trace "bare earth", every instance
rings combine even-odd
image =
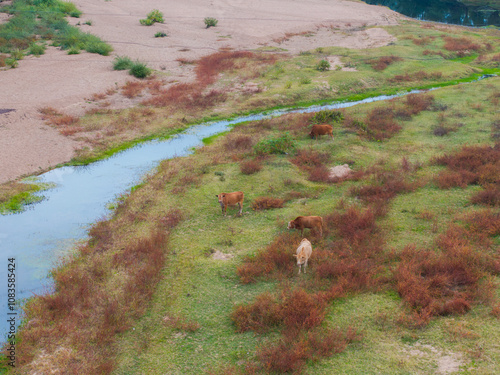
[[[71,159],[76,149],[83,146],[70,138],[60,135],[57,130],[44,124],[37,110],[44,107],[52,107],[66,114],[81,115],[92,105],[86,100],[91,96],[122,85],[133,78],[125,71],[112,71],[112,61],[117,56],[126,56],[146,63],[151,67],[166,73],[173,79],[183,81],[191,79],[191,70],[181,67],[176,58],[195,59],[215,52],[222,47],[245,50],[268,46],[279,46],[294,54],[322,46],[339,46],[353,48],[370,48],[388,44],[393,38],[384,30],[376,27],[362,30],[360,26],[392,25],[397,23],[401,16],[387,8],[372,6],[359,2],[339,0],[258,0],[254,1],[232,0],[191,0],[187,1],[133,0],[108,1],[98,0],[75,0],[75,5],[85,13],[78,19],[72,18],[68,21],[73,24],[91,21],[91,25],[80,25],[82,30],[96,35],[113,46],[114,52],[108,57],[85,53],[70,55],[51,46],[42,57],[26,57],[19,62],[18,68],[0,71],[0,183],[42,171]],[[138,22],[154,9],[159,9],[164,15],[165,23],[146,27]],[[202,19],[206,17],[213,17],[219,20],[217,27],[206,29]],[[168,37],[155,39],[154,34],[159,31],[167,33]],[[297,35],[306,31],[315,32],[311,38]],[[0,23],[8,18],[0,12]],[[15,110],[3,113],[6,108]]]

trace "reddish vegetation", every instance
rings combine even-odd
[[[442,78],[442,73],[440,72],[436,72],[430,73],[430,74],[424,71],[419,71],[411,74],[407,73],[406,73],[402,75],[396,75],[392,78],[388,80],[391,82],[397,82],[427,80],[437,80]]]
[[[385,70],[388,66],[397,61],[402,61],[403,59],[397,56],[391,56],[393,55],[389,56],[383,56],[379,58],[370,60],[368,62],[372,67],[375,70],[380,71]]]
[[[252,202],[251,207],[254,210],[263,210],[275,208],[282,208],[284,203],[283,199],[268,197],[258,197]]]
[[[43,350],[50,359],[50,371],[60,369],[68,373],[91,373],[108,374],[114,369],[114,349],[115,335],[129,328],[133,320],[142,315],[160,277],[160,271],[163,267],[168,233],[180,220],[179,212],[173,212],[167,214],[148,235],[131,242],[121,249],[111,251],[112,245],[117,239],[108,221],[100,221],[88,232],[91,237],[87,245],[80,248],[80,254],[73,260],[53,272],[55,293],[33,297],[24,307],[27,324],[19,334],[19,340],[17,346],[17,366],[25,366],[24,370],[37,370],[37,361],[43,360],[39,355],[40,342],[43,342]],[[120,287],[116,284],[110,289],[108,285],[114,283],[115,275],[127,275]],[[63,358],[56,355],[61,348],[68,348],[68,355]]]
[[[242,161],[240,164],[240,169],[241,173],[248,175],[250,175],[259,172],[262,168],[262,164],[257,160],[253,160],[249,159],[251,160]]]
[[[139,95],[147,85],[146,82],[140,81],[128,81],[122,88],[122,94],[127,97],[129,98],[133,98]]]
[[[318,152],[311,149],[299,149],[296,154],[290,161],[299,167],[309,173],[309,180],[317,182],[334,182],[334,179],[330,177],[330,173],[329,168],[325,164],[329,163],[330,155],[325,152]]]
[[[465,38],[461,38],[445,37],[444,39],[445,41],[444,48],[449,51],[465,52],[468,51],[478,51],[483,48],[478,44],[473,42],[469,39]]]
[[[165,90],[156,89],[151,98],[144,101],[143,104],[159,107],[165,107],[169,106],[193,110],[205,109],[227,101],[227,95],[224,90],[214,89],[208,89],[209,85],[214,84],[220,73],[237,69],[243,68],[247,61],[261,65],[270,64],[276,61],[275,55],[258,54],[243,51],[237,52],[221,51],[211,55],[205,56],[199,60],[195,69],[197,80],[193,83],[183,83],[174,85]]]
[[[466,221],[468,228],[452,225],[445,233],[438,237],[436,244],[440,251],[422,250],[411,246],[406,248],[401,255],[401,261],[395,272],[398,291],[411,308],[413,316],[403,322],[416,326],[426,325],[432,317],[437,315],[464,314],[477,302],[488,302],[492,303],[495,299],[494,295],[495,285],[482,279],[500,274],[500,254],[490,251],[491,245],[489,238],[500,233],[500,215],[486,211],[467,216]]]
[[[242,266],[238,267],[237,272],[242,282],[245,283],[255,282],[256,278],[264,275],[269,276],[282,273],[288,275],[292,275],[295,270],[295,264],[293,254],[290,250],[298,245],[300,241],[298,234],[291,235],[287,233],[279,236],[264,250],[259,250],[255,256],[247,258]]]
[[[471,184],[479,184],[485,187],[490,193],[485,193],[484,199],[488,200],[488,195],[494,200],[495,193],[491,193],[497,191],[500,183],[500,147],[498,144],[494,147],[488,146],[466,146],[457,152],[439,157],[434,160],[435,164],[441,165],[445,165],[448,169],[440,173],[436,180],[437,185],[443,189],[454,187],[464,187]]]

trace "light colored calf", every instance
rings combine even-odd
[[[306,273],[306,269],[308,260],[310,257],[312,253],[312,246],[309,240],[308,240],[304,238],[297,249],[295,257],[297,258],[297,264],[299,268],[299,275],[301,272],[301,266],[303,266],[304,273]]]

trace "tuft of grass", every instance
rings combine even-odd
[[[145,19],[140,19],[140,23],[141,25],[150,26],[154,24],[155,23],[162,23],[164,22],[163,13],[161,12],[157,9],[153,9],[150,13],[147,14],[147,18]]]
[[[152,69],[150,68],[144,63],[137,61],[135,63],[134,61],[130,67],[129,73],[135,77],[138,78],[145,78],[152,74]]]
[[[132,60],[129,57],[125,56],[116,56],[113,62],[113,69],[116,70],[127,70],[131,68],[133,64]]]
[[[204,23],[206,26],[206,28],[215,27],[217,25],[218,21],[218,20],[212,17],[208,17],[204,18]]]

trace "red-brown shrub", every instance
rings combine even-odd
[[[282,208],[284,203],[283,199],[268,197],[258,197],[252,202],[251,207],[254,210],[265,210],[275,208]]]
[[[248,160],[240,162],[240,169],[241,173],[248,175],[250,175],[259,172],[262,168],[262,164],[257,160]]]
[[[439,173],[439,174],[435,179],[437,186],[441,189],[449,189],[454,187],[458,187],[465,188],[467,185],[472,184],[477,181],[476,175],[472,172],[466,170],[454,171],[450,171],[446,170]]]
[[[283,319],[282,314],[282,307],[270,293],[263,293],[257,297],[254,303],[247,305],[241,305],[235,306],[231,315],[231,319],[237,327],[238,332],[252,331],[257,332],[265,332],[272,327],[280,325]]]
[[[398,61],[402,61],[403,59],[397,56],[391,56],[383,56],[377,59],[373,59],[367,62],[372,66],[374,70],[380,71],[384,70],[390,65],[394,62]]]
[[[295,249],[300,242],[300,238],[298,234],[282,234],[275,239],[266,249],[258,251],[256,255],[252,257],[247,257],[242,265],[237,269],[237,273],[242,283],[248,283],[255,282],[257,277],[261,276],[274,277],[282,273],[290,275],[294,273],[296,260],[293,256],[294,252],[289,249]]]
[[[444,39],[445,41],[444,48],[449,51],[465,52],[466,51],[479,51],[482,47],[478,44],[473,42],[469,39],[465,38],[461,38],[445,37]]]
[[[251,150],[254,143],[254,141],[252,137],[248,135],[234,135],[230,134],[225,138],[224,143],[224,147],[226,151],[247,151]]]
[[[133,98],[139,95],[143,90],[146,86],[147,84],[146,82],[132,81],[128,81],[122,88],[122,94],[128,98]]]
[[[421,111],[428,110],[434,102],[434,96],[429,94],[410,94],[406,96],[405,105],[411,109],[413,116],[421,112]]]
[[[285,324],[287,330],[295,330],[310,329],[319,325],[323,320],[325,313],[325,303],[321,300],[301,289],[290,291],[285,291],[282,295],[281,310],[284,326]]]
[[[480,191],[474,194],[471,198],[471,202],[474,204],[481,204],[491,206],[495,206],[495,207],[500,205],[500,190],[495,187],[490,187]]]
[[[291,158],[291,162],[300,167],[315,167],[329,162],[330,156],[328,153],[315,151],[311,149],[299,149],[296,153],[295,157]]]
[[[374,140],[378,141],[390,138],[396,134],[401,130],[401,127],[394,119],[395,114],[393,109],[389,107],[379,107],[375,108],[370,112],[365,120],[366,127],[365,129],[361,129],[368,138]]]

